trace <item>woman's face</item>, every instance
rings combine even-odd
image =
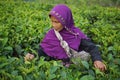
[[[61,31],[63,28],[62,24],[53,16],[50,17],[52,23],[52,27],[57,31]]]

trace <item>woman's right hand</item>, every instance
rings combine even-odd
[[[100,71],[104,71],[107,70],[106,66],[103,62],[99,61],[94,61],[94,65],[96,69],[97,67]]]
[[[26,60],[24,61],[29,61],[33,59],[34,57],[34,55],[29,53],[27,53],[24,58]]]

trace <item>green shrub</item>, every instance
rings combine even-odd
[[[97,69],[94,68],[91,60],[88,62],[83,62],[82,61],[80,65],[75,65],[73,64],[68,68],[62,66],[61,61],[48,61],[50,62],[45,61],[43,57],[39,59],[37,53],[36,49],[37,50],[40,42],[43,38],[48,29],[51,28],[50,21],[48,16],[49,12],[54,5],[54,4],[48,5],[50,4],[42,4],[34,2],[20,1],[0,1],[0,80],[89,80],[119,80],[120,78],[119,73],[120,75],[120,44],[119,46],[120,40],[120,17],[119,12],[120,14],[120,9],[118,8],[102,7],[98,6],[94,6],[88,7],[84,5],[76,7],[69,4],[68,4],[70,7],[73,13],[76,26],[78,27],[91,38],[91,40],[97,44],[100,48],[101,53],[103,60],[103,61],[107,66],[107,71],[105,72],[101,72]],[[35,53],[36,57],[36,58],[30,62],[25,62],[23,56],[28,52]]]

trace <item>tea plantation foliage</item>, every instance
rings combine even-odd
[[[39,58],[37,54],[37,51],[39,44],[43,38],[48,29],[51,28],[50,21],[48,15],[54,4],[42,4],[33,2],[19,1],[3,1],[1,0],[0,3],[0,80],[120,80],[120,9],[118,8],[109,7],[93,6],[89,7],[91,6],[80,5],[76,6],[67,4],[71,9],[72,10],[75,22],[75,25],[78,27],[91,38],[93,42],[94,42],[99,46],[103,60],[103,62],[107,65],[107,69],[105,72],[101,72],[97,69],[95,69],[91,60],[89,62],[81,61],[81,64],[77,65],[72,64],[69,68],[62,66],[61,61],[46,61],[45,62],[44,57]],[[24,55],[29,52],[30,52],[36,55],[35,59],[31,61],[24,61]]]

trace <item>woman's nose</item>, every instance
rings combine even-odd
[[[55,27],[57,25],[53,22],[52,21],[52,26]]]

